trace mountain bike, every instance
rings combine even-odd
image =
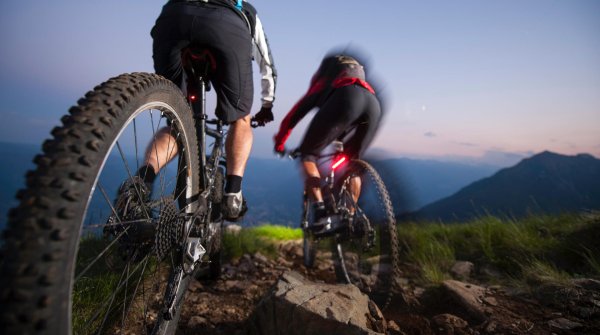
[[[304,191],[301,225],[303,232],[303,261],[306,268],[313,268],[318,250],[331,253],[337,282],[353,284],[366,293],[383,309],[388,305],[393,295],[399,288],[397,280],[400,276],[398,239],[393,207],[386,187],[376,170],[366,161],[358,159],[349,160],[344,153],[342,142],[337,141],[333,143],[334,152],[324,154],[318,159],[322,177],[321,186],[325,203],[333,219],[330,227],[316,231],[313,226],[310,200]],[[294,150],[290,155],[294,159],[300,155]]]
[[[50,334],[90,333],[97,334],[171,334],[175,332],[188,286],[199,270],[208,268],[212,277],[219,276],[221,240],[223,219],[220,208],[223,191],[223,143],[227,127],[219,120],[206,118],[206,94],[217,65],[209,50],[185,49],[182,55],[187,79],[187,95],[169,80],[155,74],[131,73],[112,78],[87,93],[62,119],[62,125],[52,130],[53,138],[43,143],[43,153],[35,157],[36,169],[27,173],[27,187],[18,193],[20,204],[9,213],[9,225],[4,237],[0,282],[1,329],[7,334],[43,333]],[[167,129],[175,140],[171,150],[178,150],[177,158],[159,172],[153,187],[152,196],[145,199],[136,187],[125,213],[116,208],[114,197],[122,180],[132,180],[145,155],[141,147],[158,135],[160,129]]]

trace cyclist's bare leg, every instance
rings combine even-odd
[[[227,167],[227,174],[243,177],[247,162],[251,151],[253,139],[253,135],[250,123],[251,115],[245,117],[237,120],[230,124],[225,144]]]
[[[357,203],[360,196],[362,184],[360,177],[356,176],[350,179],[350,192],[354,201],[354,203]],[[354,212],[354,208],[351,209],[351,214],[355,213]]]
[[[178,149],[176,140],[172,135],[169,127],[164,127],[157,131],[152,142],[147,146],[145,157],[145,164],[152,166],[156,174],[178,154]]]
[[[311,177],[315,177],[320,179],[320,174],[317,167],[316,163],[311,161],[303,161],[302,163],[306,179]],[[320,187],[306,187],[306,191],[310,199],[313,203],[318,202],[323,202],[323,198],[322,193]]]

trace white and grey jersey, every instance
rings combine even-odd
[[[261,75],[261,85],[262,107],[271,107],[275,98],[275,93],[277,74],[267,37],[264,31],[261,20],[258,17],[256,9],[249,3],[244,0],[242,10],[247,20],[252,35],[253,43],[253,59],[255,60],[259,67]]]

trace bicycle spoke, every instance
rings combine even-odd
[[[97,186],[100,190],[106,202],[110,207],[113,214],[117,219],[117,221],[121,222],[121,220],[118,214],[118,213],[114,207],[112,202],[104,188],[100,182],[99,181]]]
[[[126,159],[123,151],[119,142],[117,140],[116,144],[122,160],[125,166],[128,175],[128,179],[131,180],[133,179],[133,174],[132,174]],[[142,199],[141,192],[138,187],[138,186],[134,185],[134,188],[137,194],[138,198],[138,199]],[[142,207],[145,215],[146,215],[146,218],[150,219],[150,217],[145,207]]]
[[[150,120],[152,132],[152,141],[153,149],[150,150],[154,150],[156,158],[156,166],[160,166],[158,151],[158,148],[156,144],[157,139],[156,134],[159,129],[157,124],[156,129],[154,126],[154,116],[152,110],[150,110]],[[161,192],[161,196],[163,195]]]
[[[102,322],[99,329],[98,333],[102,333],[102,331],[106,322],[109,312],[115,297],[116,297],[117,290],[115,290],[115,291],[111,297],[110,296],[109,308],[106,309],[106,312]],[[92,320],[90,320],[90,324],[96,320],[96,319],[100,314],[100,312],[104,309],[99,309],[96,315],[93,316]],[[122,279],[124,274],[124,271],[120,279]]]
[[[127,233],[127,232],[131,226],[129,226],[114,239],[111,242],[100,254],[96,256],[96,258],[91,261],[86,268],[75,277],[75,282],[77,282],[81,277],[87,273],[92,266],[109,250],[123,235]]]
[[[123,329],[125,320],[126,310],[124,307],[121,320],[121,330]],[[125,293],[123,297],[123,306],[125,306],[127,303],[127,283],[126,281],[125,288]],[[126,270],[129,277],[129,272],[130,262],[128,262],[126,266]],[[140,280],[142,277],[144,276],[140,276]]]
[[[109,298],[104,301],[96,313],[91,318],[87,320],[86,324],[91,324],[97,319],[103,309],[104,310],[108,306],[108,307],[112,306],[112,302],[113,302],[116,296],[120,291],[124,284],[123,279],[122,281],[125,271],[123,271],[119,280],[119,284],[114,290],[112,294]],[[146,266],[150,256],[146,255],[142,260],[124,280],[127,281],[134,275],[142,265],[144,270]],[[103,325],[108,316],[108,312],[111,308],[107,308],[107,313],[104,317]],[[101,334],[101,331],[97,332]],[[101,329],[104,327],[102,325]]]
[[[143,276],[140,276],[136,284],[136,287],[133,293],[132,297],[137,297],[137,292],[140,284],[143,278]],[[146,309],[147,305],[146,303],[143,304],[144,310],[144,316],[143,320],[145,326],[146,325],[147,307]],[[145,264],[141,272],[143,274],[145,271],[146,266]],[[144,291],[141,295],[142,297],[146,297],[145,292]],[[142,290],[145,291],[144,288],[145,288],[143,284],[142,286]],[[124,312],[124,317],[126,314],[124,310]]]
[[[139,158],[137,136],[137,123],[135,117],[132,122],[133,127],[134,147],[135,151],[136,171],[139,170]]]
[[[186,229],[177,230],[175,245],[180,246],[190,230],[191,213],[197,213],[199,188],[199,151],[194,115],[180,88],[164,77],[148,73],[131,73],[118,76],[96,86],[77,101],[63,122],[52,132],[49,144],[44,146],[21,199],[8,219],[12,234],[7,234],[5,245],[14,249],[26,241],[47,240],[49,232],[59,232],[53,243],[41,243],[37,252],[17,252],[1,261],[1,286],[19,292],[30,292],[36,296],[47,296],[42,305],[35,299],[13,299],[8,295],[0,298],[3,319],[14,320],[4,332],[19,334],[37,333],[42,324],[46,333],[145,333],[157,323],[162,335],[175,332],[188,278],[179,286],[178,299],[173,305],[175,320],[165,320],[158,309],[165,305],[172,272],[181,267],[183,261],[180,249],[168,250],[161,261],[155,254],[156,225],[163,222],[165,231],[172,235],[182,222]],[[131,183],[143,174],[143,165],[147,165],[145,145],[161,135],[160,128],[170,133],[168,150],[159,152],[161,159],[178,157],[176,165],[167,166],[155,184],[158,201],[142,199],[142,186],[135,184],[122,195],[123,182]],[[31,279],[31,274],[20,271],[25,267],[36,269],[36,278],[47,278],[42,285]],[[42,222],[45,229],[32,229],[21,222]],[[65,274],[56,273],[55,269],[67,269]],[[46,162],[71,162],[67,164],[46,164]],[[57,256],[40,258],[41,254]]]
[[[178,131],[175,141],[174,145],[171,148],[171,142],[170,144],[171,138],[170,136],[169,139],[169,143],[167,147],[171,150],[166,153],[166,158],[171,157],[172,157],[173,153],[177,148],[177,144],[179,139],[180,134]],[[165,188],[166,190],[168,185],[165,185],[164,178],[162,178],[161,180],[163,187],[163,191]],[[180,170],[178,168],[176,174],[175,179],[176,181],[179,176]],[[172,128],[170,131],[171,134],[172,130]]]

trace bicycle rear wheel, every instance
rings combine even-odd
[[[348,228],[335,236],[335,243],[333,243],[334,267],[338,281],[354,284],[367,294],[382,308],[386,307],[395,291],[399,270],[398,238],[393,208],[388,192],[378,173],[367,162],[360,160],[352,160],[344,173],[336,194],[337,208],[347,212],[339,214],[349,219]],[[358,203],[354,201],[351,184],[360,182],[361,193]]]
[[[1,328],[8,334],[38,333],[43,334],[118,334],[174,333],[179,315],[178,308],[166,319],[162,310],[167,299],[175,299],[175,308],[182,304],[189,277],[181,273],[182,261],[181,242],[192,213],[196,212],[198,188],[198,148],[192,113],[179,88],[165,78],[153,74],[133,73],[112,78],[89,92],[62,119],[63,125],[52,130],[53,138],[43,144],[43,154],[36,157],[37,169],[27,175],[27,188],[19,193],[20,205],[11,211],[3,251],[6,256],[1,266],[0,293]],[[165,127],[175,139],[179,153],[178,158],[161,170],[153,188],[151,200],[138,202],[139,217],[119,216],[113,205],[119,185],[123,180],[131,180],[144,160],[145,147],[160,129]]]

